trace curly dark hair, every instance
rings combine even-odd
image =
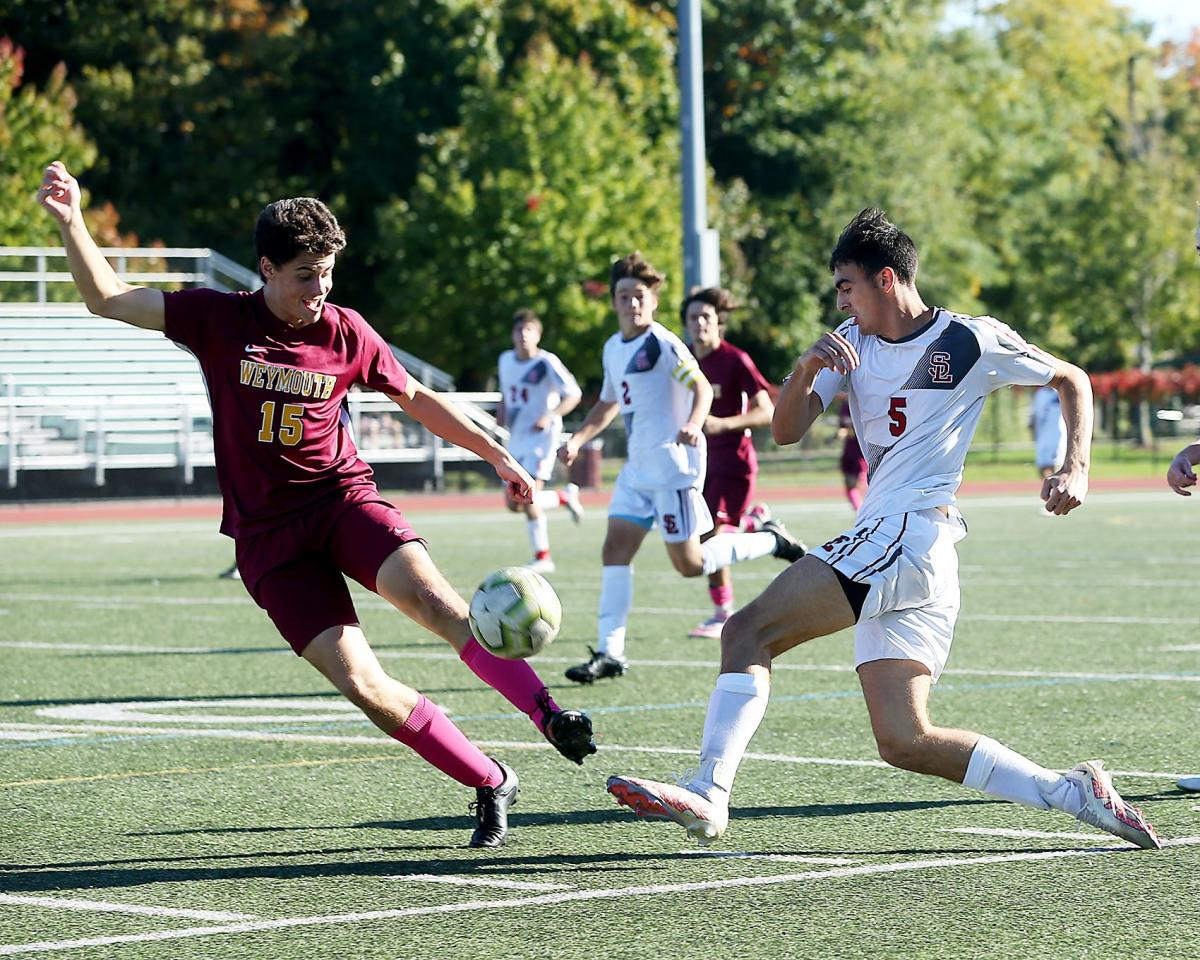
[[[261,258],[265,257],[278,267],[302,253],[323,257],[339,253],[346,245],[346,237],[335,216],[322,201],[311,197],[299,197],[279,200],[267,205],[260,214],[254,231],[254,242],[261,277]]]
[[[918,257],[915,245],[911,238],[888,219],[885,213],[877,208],[865,208],[843,230],[832,253],[829,264],[831,272],[843,264],[856,264],[873,276],[886,267],[892,267],[901,283],[912,284],[918,271]]]
[[[610,297],[615,295],[615,289],[617,284],[621,279],[632,278],[642,282],[656,295],[667,276],[654,268],[644,257],[640,251],[635,251],[630,254],[613,262],[610,274]]]
[[[713,306],[717,313],[718,323],[722,325],[726,324],[730,313],[741,308],[731,292],[723,288],[717,287],[695,288],[682,302],[680,308],[680,318],[686,324],[687,316],[687,309],[692,302],[702,302]]]

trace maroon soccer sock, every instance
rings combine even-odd
[[[456,781],[468,787],[497,786],[503,781],[503,773],[496,762],[481,752],[435,704],[422,695],[404,724],[389,735],[409,747],[428,762]]]
[[[491,687],[499,692],[516,708],[529,716],[539,730],[544,732],[544,726],[549,714],[559,710],[541,679],[525,660],[510,660],[497,657],[487,651],[473,638],[462,651],[460,657],[470,670]]]

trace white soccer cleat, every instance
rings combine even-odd
[[[1182,778],[1177,781],[1177,785],[1179,788],[1187,791],[1200,792],[1200,776],[1191,776]]]
[[[1081,792],[1084,805],[1077,815],[1077,819],[1147,849],[1161,849],[1162,844],[1154,829],[1137,807],[1124,801],[1113,785],[1110,774],[1105,770],[1101,761],[1082,761],[1063,776],[1077,785]]]
[[[576,524],[580,524],[584,514],[584,509],[580,497],[580,489],[578,485],[573,483],[567,483],[562,490],[562,504],[567,510]]]
[[[728,808],[682,786],[629,777],[611,776],[607,782],[607,789],[620,805],[626,806],[643,819],[671,820],[683,826],[690,837],[704,846],[721,837],[728,825]]]
[[[726,613],[715,614],[690,630],[688,634],[689,638],[706,638],[717,639],[721,637],[724,624],[729,618],[730,614]]]
[[[525,564],[526,568],[540,574],[546,574],[553,573],[556,568],[554,561],[548,558],[536,558]]]

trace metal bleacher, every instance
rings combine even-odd
[[[183,484],[193,484],[197,468],[213,466],[212,420],[206,388],[195,358],[163,335],[90,314],[82,302],[54,302],[54,297],[75,294],[68,271],[48,269],[53,262],[66,266],[62,248],[0,247],[0,484],[13,489],[22,472],[53,470],[84,471],[96,486],[104,485],[109,470],[136,468],[173,471]],[[355,391],[347,398],[361,454],[370,462],[426,462],[431,483],[442,486],[444,462],[478,459],[470,452],[449,446],[404,416],[392,401],[376,393]],[[120,276],[131,283],[176,287],[201,285],[223,290],[257,289],[258,275],[207,249],[104,249]],[[489,411],[498,403],[499,393],[453,393],[454,381],[447,373],[393,346],[393,351],[416,379],[446,393],[468,417],[495,436],[506,436]]]

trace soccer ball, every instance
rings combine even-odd
[[[470,604],[469,621],[473,635],[491,654],[510,659],[522,659],[534,655],[554,639],[560,628],[562,612],[560,600],[549,582],[539,574],[525,567],[514,566],[501,568],[486,578],[476,591]]]

